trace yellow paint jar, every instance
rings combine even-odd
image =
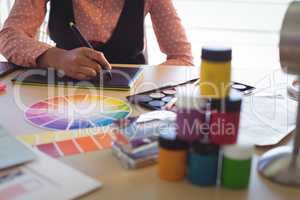
[[[212,98],[219,99],[227,97],[229,93],[231,85],[231,64],[232,52],[231,48],[221,47],[202,47],[202,59],[200,75],[200,92],[203,97],[207,97]]]

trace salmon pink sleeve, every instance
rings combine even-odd
[[[169,65],[193,65],[193,59],[191,51],[191,46],[188,40],[184,29],[178,16],[174,6],[171,0],[152,0],[150,4],[149,9],[153,26],[161,51],[167,55],[167,61],[162,64]]]
[[[3,28],[0,32],[0,51],[8,61],[19,65],[32,67],[36,67],[36,59],[48,49],[52,47],[47,44],[38,41],[36,37],[38,30],[44,19],[46,11],[46,6],[47,0],[16,0],[10,14],[5,23]]]

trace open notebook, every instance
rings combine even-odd
[[[100,75],[96,78],[92,80],[86,81],[79,81],[66,76],[61,75],[52,69],[44,70],[46,69],[28,69],[22,72],[12,79],[14,83],[30,85],[42,85],[46,86],[46,85],[50,86],[59,85],[69,87],[92,88],[106,89],[115,90],[129,90],[134,84],[141,75],[143,68],[141,67],[113,67],[112,71],[112,80],[109,81],[105,80],[105,75]]]

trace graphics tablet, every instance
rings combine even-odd
[[[105,80],[105,75],[100,75],[96,78],[92,80],[86,81],[82,81],[76,80],[66,76],[59,74],[56,70],[50,69],[44,70],[46,69],[28,69],[24,71],[19,74],[12,80],[14,83],[30,85],[39,85],[50,86],[57,85],[69,87],[92,88],[96,88],[116,90],[129,90],[133,86],[136,81],[141,75],[143,68],[135,67],[113,67],[112,71],[112,80],[109,81]]]

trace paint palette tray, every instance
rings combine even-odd
[[[169,106],[172,106],[176,101],[175,94],[176,96],[176,88],[169,87],[171,88],[166,88],[154,90],[149,91],[130,96],[127,97],[128,101],[134,104],[136,104],[140,105],[140,106],[150,110],[161,110],[165,109]]]
[[[133,95],[129,96],[127,96],[127,98],[129,102],[134,104],[139,105],[144,108],[151,110],[170,110],[174,107],[176,100],[175,95],[176,97],[176,88],[183,85],[190,84],[197,84],[198,80],[199,79],[194,79],[184,83],[176,85],[166,86],[152,90],[151,90]],[[231,88],[239,91],[246,95],[246,94],[250,94],[255,88],[256,87],[251,86],[241,83],[236,82],[232,82],[231,87]]]

